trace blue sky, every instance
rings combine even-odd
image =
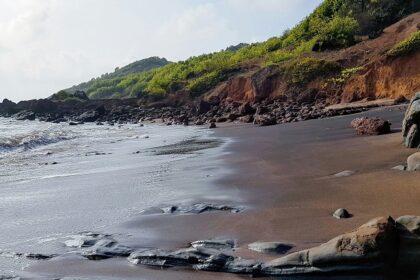
[[[322,0],[12,0],[0,0],[0,98],[17,100],[46,97],[59,90],[111,71],[115,68],[145,57],[158,56],[174,61],[186,59],[190,56],[219,50],[241,42],[257,42],[280,34],[286,29],[292,27],[307,15],[319,4]]]

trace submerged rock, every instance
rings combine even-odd
[[[82,255],[91,260],[98,260],[110,258],[115,257],[128,257],[132,253],[133,249],[127,246],[119,244],[115,240],[111,239],[102,239],[97,242],[91,247],[87,250],[82,253]]]
[[[391,132],[391,123],[388,121],[384,120],[380,118],[373,118],[361,117],[363,118],[358,118],[354,119],[351,123],[351,125],[356,131],[358,135],[379,135],[386,134]]]
[[[27,110],[23,111],[22,111],[15,114],[14,117],[17,120],[35,120],[36,116],[34,112]]]
[[[24,257],[28,258],[26,259],[41,260],[47,260],[52,258],[56,256],[55,254],[49,255],[45,254],[33,253],[26,253],[28,254],[24,254]]]
[[[202,203],[198,203],[198,204],[189,205],[169,206],[171,207],[160,208],[162,209],[164,213],[168,213],[175,214],[173,213],[182,214],[198,214],[206,212],[217,211],[226,211],[234,213],[238,213],[242,210],[239,208],[226,205],[218,205]]]
[[[214,239],[210,240],[201,240],[190,243],[193,248],[202,248],[219,249],[217,250],[224,249],[231,249],[235,247],[235,242],[234,240],[224,239]]]
[[[284,254],[291,250],[294,246],[290,244],[287,244],[279,242],[255,242],[248,245],[248,249],[258,252],[265,253],[269,253],[274,254],[272,253],[279,254]]]
[[[344,170],[344,171],[334,174],[333,176],[338,178],[342,177],[346,177],[354,175],[357,172],[350,170]]]
[[[65,241],[64,244],[69,247],[78,248],[82,249],[81,251],[81,255],[91,260],[100,260],[115,257],[126,257],[130,255],[133,250],[129,247],[124,245],[119,244],[116,240],[111,237],[111,235],[89,232],[84,232],[74,236],[73,235],[72,239]]]
[[[141,264],[149,266],[166,267],[181,267],[189,266],[189,267],[201,270],[211,270],[216,267],[221,268],[229,260],[234,258],[218,251],[220,250],[216,250],[199,247],[200,248],[191,248],[169,251],[158,249],[141,249],[134,252],[127,259],[134,264]]]

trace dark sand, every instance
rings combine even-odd
[[[228,153],[222,156],[227,165],[235,172],[215,182],[221,188],[225,188],[231,193],[239,193],[245,198],[247,210],[240,214],[214,213],[195,215],[178,215],[142,216],[123,226],[134,231],[140,240],[146,236],[142,245],[170,248],[183,247],[189,242],[200,239],[220,237],[234,237],[241,248],[237,250],[237,255],[264,260],[276,257],[253,253],[246,249],[248,243],[256,241],[282,241],[296,245],[294,251],[318,245],[338,235],[357,227],[375,217],[380,216],[420,215],[420,173],[391,170],[394,166],[405,163],[407,156],[416,151],[403,148],[400,130],[404,107],[388,107],[353,115],[266,127],[257,127],[245,125],[232,126],[216,129],[216,136],[233,138],[233,142],[227,148]],[[141,277],[148,279],[240,279],[241,276],[216,273],[158,271],[131,266],[124,261],[93,262],[77,260],[73,266],[66,265],[58,259],[54,269],[49,262],[35,266],[32,271],[45,271],[67,275],[111,275],[128,278]],[[394,132],[390,135],[362,137],[356,135],[349,122],[359,116],[380,116],[392,121]],[[336,220],[331,214],[338,208],[346,208],[355,216],[346,220]],[[338,178],[331,175],[345,170],[352,170],[357,172],[351,176]]]

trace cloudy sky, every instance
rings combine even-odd
[[[317,6],[322,0],[0,0],[0,99],[7,98],[15,101],[26,99],[46,97],[59,90],[111,71],[117,66],[121,66],[145,57],[158,56],[174,61],[186,59],[190,56],[215,51],[237,43],[260,41],[279,34],[284,30],[293,26]]]

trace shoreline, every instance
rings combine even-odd
[[[157,234],[149,246],[161,245],[165,248],[178,248],[195,240],[225,237],[234,238],[237,242],[236,255],[246,258],[266,261],[279,257],[279,255],[264,255],[246,249],[247,244],[257,241],[279,241],[293,244],[294,248],[289,253],[316,246],[338,235],[349,231],[375,217],[389,214],[395,217],[406,214],[420,215],[415,198],[420,195],[420,190],[415,189],[419,174],[390,170],[394,166],[403,163],[407,155],[414,152],[401,146],[401,136],[398,131],[403,111],[398,106],[376,109],[356,115],[315,120],[262,128],[248,125],[223,127],[215,130],[215,137],[227,137],[233,140],[216,159],[224,161],[222,166],[233,167],[233,172],[213,181],[217,189],[233,192],[245,197],[247,207],[243,213],[236,214],[220,213],[208,213],[197,215],[185,215],[139,218],[132,222],[131,226]],[[361,115],[380,116],[390,119],[394,126],[393,134],[380,136],[362,137],[356,135],[349,124],[352,119]],[[180,275],[194,279],[211,279],[216,276],[225,279],[238,279],[242,276],[209,273],[169,270],[159,279],[179,279]],[[332,212],[341,207],[347,207],[354,216],[346,220],[337,220],[332,217]],[[355,169],[355,175],[337,179],[331,175],[348,169]],[[47,262],[33,266],[32,271],[51,271]],[[396,195],[402,182],[409,192]],[[144,267],[135,267],[139,271],[151,271]],[[312,139],[303,139],[302,135],[310,135]],[[83,266],[90,264],[83,261],[77,265]],[[120,270],[120,266],[114,263],[115,269]]]

